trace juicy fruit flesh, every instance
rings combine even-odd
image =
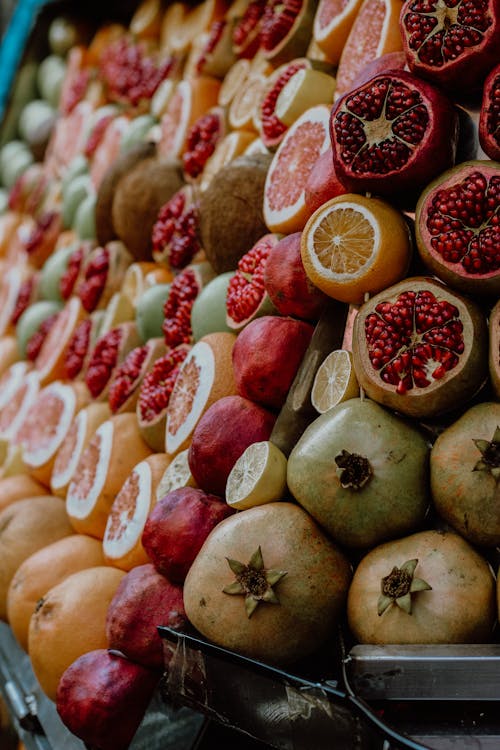
[[[264,276],[266,263],[274,243],[269,240],[261,240],[239,260],[237,270],[229,282],[226,298],[226,310],[231,319],[238,324],[247,320],[258,308],[265,294]]]
[[[185,189],[181,189],[162,207],[152,231],[153,255],[161,258],[166,257],[171,268],[180,269],[188,265],[196,254],[201,248],[197,234],[198,218],[195,206],[189,206]]]
[[[192,307],[200,290],[200,286],[193,271],[187,268],[178,275],[172,283],[167,300],[164,305],[164,314],[165,318],[162,327],[166,345],[175,347],[181,344],[190,343],[192,334],[190,320]]]
[[[280,43],[293,27],[297,17],[301,11],[304,4],[304,0],[268,0],[265,7],[262,20],[261,43],[261,47],[266,51],[271,51]]]
[[[406,84],[385,77],[380,78],[349,96],[334,117],[334,127],[337,140],[341,149],[341,157],[355,174],[386,174],[405,166],[412,156],[414,149],[423,141],[429,122],[429,113],[420,93]]]
[[[90,318],[82,321],[77,327],[69,343],[65,357],[64,370],[65,368],[65,376],[69,379],[74,379],[81,372],[83,365],[89,346],[92,327],[92,322]]]
[[[396,392],[403,395],[415,387],[424,388],[441,379],[457,366],[464,351],[463,327],[458,308],[445,300],[439,299],[430,291],[423,290],[418,292],[408,291],[401,294],[394,303],[381,301],[372,313],[367,316],[365,322],[365,332],[370,362],[385,383],[396,386]]]
[[[420,61],[430,66],[440,68],[466,54],[469,49],[480,45],[483,41],[485,32],[493,25],[493,18],[490,14],[488,4],[479,0],[456,2],[452,0],[414,0],[407,7],[403,20],[403,26],[408,36],[409,47],[417,53]]]
[[[115,413],[126,401],[133,391],[141,374],[142,368],[148,354],[148,348],[146,345],[141,347],[137,347],[130,352],[124,361],[118,368],[110,385],[109,393],[108,397],[111,411]]]
[[[329,2],[324,2],[319,4],[318,9],[319,27],[323,28],[327,27],[336,16],[340,15],[349,3],[349,0],[329,0]]]
[[[110,378],[112,372],[116,365],[119,351],[122,340],[122,332],[117,328],[110,331],[98,341],[92,353],[85,378],[86,383],[92,396],[96,399],[104,389]]]
[[[150,423],[167,408],[170,398],[181,364],[185,358],[188,350],[186,347],[177,347],[156,361],[150,373],[146,375],[142,384],[138,400],[140,419],[142,423]]]
[[[58,429],[67,407],[64,400],[56,393],[52,391],[46,391],[37,398],[35,406],[28,414],[16,436],[17,440],[23,443],[24,449],[29,452],[40,450],[45,450],[50,447],[54,447],[58,437]]]
[[[486,112],[486,128],[488,133],[500,151],[500,70],[490,85],[490,102]]]
[[[374,255],[379,242],[379,234],[376,224],[370,214],[361,207],[347,204],[338,205],[318,219],[317,225],[311,233],[311,240],[314,244],[315,258],[320,266],[332,276],[356,276],[360,269],[366,269]]]
[[[489,178],[478,170],[468,175],[460,182],[437,191],[430,201],[427,210],[426,226],[431,236],[430,242],[434,251],[449,263],[458,264],[469,274],[481,274],[498,271],[500,267],[500,174]]]
[[[261,107],[262,137],[265,144],[270,144],[279,139],[287,130],[287,126],[279,120],[275,113],[276,103],[281,92],[287,83],[298,71],[306,66],[305,62],[300,63],[292,63],[287,66],[277,80],[265,97]]]

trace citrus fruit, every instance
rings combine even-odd
[[[289,127],[307,110],[314,106],[321,104],[331,105],[336,85],[335,78],[327,73],[313,68],[299,68],[286,83],[281,90],[276,101],[275,110],[276,117],[285,125]]]
[[[128,296],[121,291],[117,291],[112,295],[103,313],[101,328],[101,335],[108,332],[122,323],[126,322],[133,321],[134,317],[134,307]]]
[[[97,147],[91,160],[90,174],[93,185],[98,189],[108,169],[119,156],[122,138],[124,134],[129,126],[129,118],[121,114],[113,120],[106,129],[103,137],[100,143]]]
[[[162,337],[163,333],[162,328],[164,317],[163,308],[169,294],[171,286],[169,282],[164,284],[156,284],[144,290],[140,295],[136,301],[135,317],[138,331],[143,342],[147,342],[151,338]]]
[[[156,501],[156,489],[166,469],[171,462],[171,458],[165,453],[154,454],[137,465],[125,480],[111,507],[103,539],[103,550],[106,561],[110,564],[127,571],[135,567],[149,562],[149,558],[142,545],[141,536],[149,513]]]
[[[364,0],[320,0],[314,19],[313,32],[313,37],[318,46],[328,57],[332,64],[338,65],[342,51],[357,14]]]
[[[232,354],[236,336],[227,332],[207,334],[192,347],[181,366],[168,404],[165,438],[165,450],[172,456],[189,446],[192,433],[199,419],[212,404],[224,396],[228,396],[236,393],[232,363]]]
[[[47,489],[37,481],[26,473],[19,473],[19,474],[7,477],[0,478],[0,513],[5,508],[18,500],[22,500],[28,498],[48,494]]]
[[[352,363],[352,353],[343,349],[333,351],[327,356],[318,369],[315,376],[311,393],[311,401],[314,408],[321,414],[327,411],[340,402],[359,396],[359,386]]]
[[[51,492],[65,499],[67,489],[73,477],[82,453],[90,441],[98,427],[111,416],[109,406],[106,402],[94,402],[79,410],[73,420],[62,444],[55,457],[51,478]]]
[[[227,503],[232,507],[241,510],[273,501],[282,499],[286,488],[287,459],[279,448],[269,441],[260,441],[249,446],[235,463],[227,479],[225,498]]]
[[[28,557],[36,551],[47,545],[72,533],[72,529],[68,519],[63,501],[59,498],[48,495],[38,495],[18,500],[12,503],[0,513],[0,557],[2,561],[0,568],[0,620],[6,620],[6,605],[7,593],[11,580],[21,563]]]
[[[104,565],[104,558],[101,543],[94,538],[84,535],[71,535],[46,545],[26,559],[18,568],[10,584],[7,597],[7,613],[8,621],[18,642],[25,651],[28,646],[28,632],[30,619],[39,601],[48,590],[73,573],[87,568]]]
[[[5,438],[9,440],[13,438],[22,423],[28,414],[37,397],[40,387],[38,375],[34,372],[28,372],[20,377],[17,381],[8,401],[0,411],[0,437]]]
[[[237,93],[244,85],[250,73],[250,60],[242,58],[234,63],[225,75],[220,88],[218,98],[218,104],[224,107],[228,107]]]
[[[268,83],[268,79],[262,75],[252,75],[247,78],[236,92],[229,107],[228,117],[231,128],[245,130],[256,130],[254,122],[257,108],[259,107]]]
[[[337,86],[334,98],[338,98],[350,90],[357,76],[368,62],[387,53],[402,50],[402,41],[399,26],[399,17],[402,6],[401,0],[365,0],[358,12],[342,51],[337,70]]]
[[[366,294],[374,294],[401,279],[406,273],[411,255],[411,241],[408,227],[402,214],[385,201],[354,194],[346,194],[335,198],[324,204],[310,217],[303,231],[301,241],[301,254],[306,274],[315,285],[329,296],[340,301],[357,304],[362,303]]]
[[[73,296],[66,302],[64,307],[59,313],[55,321],[44,340],[39,353],[35,361],[35,369],[42,385],[64,377],[64,364],[69,345],[78,324],[88,316],[79,297]]]
[[[135,10],[129,25],[130,32],[136,37],[140,39],[155,39],[159,35],[163,18],[163,7],[160,0],[143,0]]]
[[[298,118],[285,135],[273,158],[266,177],[263,209],[265,222],[270,231],[288,234],[303,229],[307,219],[307,209],[305,201],[305,186],[314,164],[322,153],[330,147],[329,128],[330,107],[326,105],[319,105],[309,109]]]
[[[96,431],[81,456],[67,492],[66,505],[69,518],[75,531],[103,539],[110,508],[124,481],[135,465],[152,453],[141,438],[135,413],[124,413],[112,417],[101,424]]]
[[[169,4],[164,13],[162,20],[160,34],[160,47],[163,53],[172,53],[176,44],[179,44],[180,40],[179,37],[182,36],[181,29],[185,16],[189,9],[186,3],[177,0]]]
[[[156,501],[158,501],[163,497],[173,490],[185,487],[196,487],[196,483],[193,477],[189,466],[188,457],[189,449],[185,449],[177,454],[171,461],[165,470],[156,489]]]
[[[28,633],[28,649],[33,670],[42,690],[51,700],[55,700],[58,683],[64,671],[81,655],[97,648],[107,648],[107,642],[105,626],[108,607],[125,573],[115,568],[107,566],[96,566],[73,573],[44,593],[31,618]]]
[[[66,437],[73,419],[77,411],[88,402],[88,393],[83,383],[64,383],[56,381],[40,390],[27,415],[17,431],[14,439],[16,443],[22,446],[23,460],[33,477],[46,486],[50,487],[50,479],[56,453]]]

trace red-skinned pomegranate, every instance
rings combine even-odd
[[[405,0],[400,17],[400,29],[408,66],[414,73],[435,83],[441,87],[466,97],[481,87],[485,76],[497,62],[500,45],[500,6],[498,0],[472,0],[468,2],[445,2],[441,0]]]
[[[494,160],[500,161],[500,62],[490,73],[485,81],[481,106],[479,122],[479,138],[481,146],[487,156]]]
[[[378,76],[343,96],[332,111],[330,126],[334,166],[338,179],[352,192],[371,192],[403,201],[408,193],[407,203],[436,176],[454,163],[458,140],[458,114],[452,102],[436,87],[404,71],[392,71]]]
[[[157,570],[171,581],[183,584],[188,571],[207,537],[216,525],[235,511],[218,497],[208,494],[197,488],[185,487],[170,492],[158,501],[148,516],[142,536],[142,543],[146,552]]]
[[[320,155],[315,163],[306,182],[304,193],[305,201],[309,216],[328,200],[348,192],[337,176],[333,164],[333,158],[332,149],[330,148]]]
[[[265,269],[272,250],[280,239],[280,235],[270,233],[261,237],[247,253],[239,260],[237,269],[229,282],[226,294],[226,325],[233,330],[238,330],[259,316],[270,314],[275,310],[265,288]]]
[[[83,276],[83,271],[89,256],[93,248],[93,243],[89,241],[85,241],[80,243],[71,254],[68,263],[64,272],[61,276],[59,283],[59,289],[62,300],[67,300],[76,290]]]
[[[198,235],[199,210],[193,187],[188,184],[179,190],[161,209],[152,230],[152,254],[155,261],[168,265],[171,269],[179,270],[190,264],[201,250],[201,246]]]
[[[56,707],[60,718],[70,731],[89,745],[104,750],[127,750],[141,722],[158,682],[158,673],[134,663],[116,652],[100,649],[85,654],[77,659],[63,674],[58,686]]]
[[[165,451],[165,433],[167,408],[174,385],[181,365],[190,349],[190,345],[182,344],[174,348],[169,349],[166,354],[158,359],[144,378],[140,387],[136,409],[139,428],[143,438],[152,449],[158,452]]]
[[[498,481],[500,474],[500,404],[496,402],[485,402],[473,406],[439,435],[432,448],[430,462],[432,495],[435,507],[440,516],[468,541],[475,545],[492,547],[500,545],[500,519],[498,511],[499,492]]]
[[[268,0],[265,6],[262,18],[260,35],[261,39],[260,46],[266,58],[275,64],[279,64],[307,53],[310,42],[317,3],[313,0]]]
[[[281,238],[271,250],[266,263],[264,275],[265,289],[276,309],[281,315],[296,317],[304,320],[313,321],[318,320],[327,300],[327,296],[320,290],[312,284],[305,272],[301,256],[301,233],[297,232]]]
[[[172,347],[190,343],[192,339],[191,320],[191,312],[194,301],[205,283],[212,279],[214,274],[208,263],[201,263],[187,267],[177,275],[171,285],[169,293],[163,309],[164,317],[162,328],[166,345]]]
[[[365,83],[375,76],[384,73],[394,70],[403,70],[406,64],[406,57],[403,51],[394,51],[382,55],[373,59],[360,71],[355,80],[352,87],[355,88]]]
[[[198,486],[206,492],[223,497],[228,476],[236,461],[250,444],[264,440],[268,440],[275,421],[275,415],[262,407],[240,396],[228,396],[220,399],[210,406],[201,418],[195,428],[188,456],[190,470]]]
[[[415,417],[429,417],[446,412],[463,404],[477,392],[485,380],[487,368],[487,327],[483,313],[473,302],[459,295],[435,280],[423,277],[407,278],[378,294],[362,305],[354,322],[352,345],[354,366],[359,383],[371,398],[404,414]]]
[[[35,302],[38,295],[39,277],[39,273],[32,273],[27,278],[22,281],[18,292],[13,311],[10,318],[10,324],[15,326],[21,316],[31,303]]]
[[[358,642],[378,644],[468,643],[489,642],[496,615],[495,581],[488,563],[457,533],[428,530],[377,546],[362,559],[355,572],[348,595],[347,611],[349,626]]]
[[[266,4],[266,0],[250,0],[242,16],[236,23],[233,30],[233,48],[237,57],[252,59],[260,46],[261,23],[264,10]]]
[[[226,133],[225,114],[223,107],[213,107],[196,120],[189,129],[186,140],[186,147],[182,156],[183,168],[186,179],[195,180],[202,172],[208,160],[213,153],[218,143]]]
[[[92,351],[85,375],[85,381],[90,393],[93,398],[103,400],[107,397],[110,383],[117,367],[122,363],[129,352],[141,344],[140,337],[135,323],[130,321],[121,324],[107,332],[98,339]]]
[[[275,112],[277,100],[281,91],[298,70],[311,66],[310,61],[305,58],[298,58],[279,67],[271,76],[269,85],[260,107],[261,137],[263,143],[269,149],[275,149],[279,144],[283,138],[288,128],[277,116]]]
[[[417,204],[415,219],[416,240],[420,256],[429,270],[452,287],[470,294],[485,294],[498,296],[500,292],[500,163],[485,161],[469,161],[458,165],[442,174],[424,190]]]
[[[187,625],[183,602],[182,587],[171,582],[157,571],[152,564],[147,563],[134,568],[126,574],[120,583],[109,606],[106,622],[106,631],[109,647],[117,650],[136,663],[152,669],[162,670],[164,665],[162,643],[157,631],[157,625],[164,625],[180,630]]]
[[[102,309],[106,306],[114,292],[120,289],[127,269],[132,261],[132,257],[123,243],[119,241],[111,241],[104,247],[95,248],[90,254],[84,267],[82,277],[75,292],[80,298],[86,311],[91,312],[97,308]]]
[[[140,387],[145,376],[151,369],[156,361],[166,353],[165,345],[162,339],[150,339],[143,345],[132,349],[127,355],[122,363],[115,370],[110,381],[108,393],[108,401],[112,413],[120,413],[124,411],[135,411]]]
[[[102,312],[96,311],[79,323],[68,345],[64,360],[64,377],[71,380],[81,377],[85,374],[91,353],[98,338],[102,319]]]
[[[251,322],[238,336],[234,346],[232,356],[235,381],[238,393],[245,398],[272,409],[281,409],[309,343],[314,329],[309,323],[288,317],[265,316]]]

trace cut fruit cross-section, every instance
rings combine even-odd
[[[320,366],[315,377],[311,393],[311,402],[314,408],[321,414],[327,411],[343,401],[359,396],[359,387],[352,361],[352,353],[343,349],[333,351],[328,355]]]
[[[342,52],[357,14],[362,4],[362,0],[320,0],[315,16],[313,28],[313,37],[319,47],[328,57],[332,64],[338,65]]]
[[[232,507],[241,510],[282,499],[286,489],[287,459],[279,448],[269,441],[260,441],[249,446],[235,463],[227,479],[225,498],[227,503]]]
[[[71,296],[63,309],[59,312],[55,321],[44,340],[39,353],[35,361],[35,368],[38,373],[41,385],[45,385],[64,376],[64,364],[69,345],[74,333],[80,322],[87,317],[81,301],[78,297]]]
[[[185,487],[196,487],[196,483],[193,477],[189,466],[188,457],[189,449],[185,449],[177,454],[166,469],[156,489],[156,500],[157,502],[171,491]]]
[[[34,372],[28,372],[17,381],[17,386],[11,395],[9,400],[0,411],[0,437],[10,440],[14,437],[17,431],[27,415],[35,401],[40,388],[38,375]]]

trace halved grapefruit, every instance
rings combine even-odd
[[[363,0],[320,0],[314,19],[313,32],[313,39],[334,65],[338,65],[342,51]]]
[[[55,322],[45,338],[40,351],[35,361],[35,369],[38,373],[41,385],[60,379],[64,376],[64,364],[70,342],[79,323],[88,316],[79,297],[71,296],[64,308],[59,312]]]
[[[165,453],[154,454],[137,465],[125,480],[112,505],[109,514],[103,541],[103,549],[105,558],[108,563],[127,571],[136,566],[151,562],[142,545],[141,537],[148,516],[151,509],[156,502],[156,489],[166,469],[171,462],[171,458]]]
[[[18,387],[20,382],[32,367],[26,360],[20,360],[10,365],[2,374],[0,378],[0,412],[6,404],[8,404]]]
[[[28,414],[34,403],[40,389],[39,379],[37,373],[32,371],[28,371],[17,380],[16,386],[12,392],[9,400],[0,411],[0,437],[9,440],[13,439],[17,431]]]

